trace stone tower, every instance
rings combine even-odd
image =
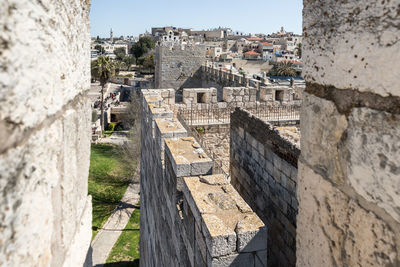
[[[110,39],[111,43],[114,43],[113,34],[112,27],[110,30]]]

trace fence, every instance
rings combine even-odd
[[[213,174],[224,174],[227,179],[229,182],[229,176],[228,171],[224,171],[229,169],[229,167],[224,164],[221,158],[210,149],[201,137],[199,133],[194,129],[191,128],[186,122],[185,118],[181,112],[178,112],[177,117],[180,122],[185,129],[187,130],[188,134],[196,139],[196,140],[204,150],[207,155],[213,160]]]
[[[215,125],[220,124],[230,124],[230,114],[234,111],[235,107],[230,107],[226,108],[212,108],[199,110],[193,109],[182,109],[177,112],[183,120],[190,126]],[[298,122],[300,117],[299,113],[300,107],[298,106],[260,106],[256,105],[255,108],[244,108],[248,111],[257,117],[263,120],[274,123],[275,122]]]

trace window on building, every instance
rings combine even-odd
[[[206,103],[206,93],[197,93],[197,103]]]
[[[284,97],[284,91],[282,90],[276,90],[275,95],[275,100],[278,101],[283,101]]]

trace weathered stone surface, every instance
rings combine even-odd
[[[211,160],[199,146],[193,137],[183,137],[175,139],[165,139],[166,149],[166,153],[169,157],[176,176],[179,177],[206,174],[211,172],[212,166],[213,164]]]
[[[155,122],[159,132],[160,132],[161,136],[165,138],[172,138],[185,137],[187,136],[187,132],[180,122],[171,118],[164,119],[160,118],[156,119],[155,118]]]
[[[203,231],[205,235],[205,239],[208,250],[212,257],[217,257],[227,255],[235,251],[236,249],[236,241],[237,241],[235,232],[226,225],[218,216],[214,215],[204,214],[202,217],[204,224],[202,225]]]
[[[217,258],[209,259],[208,262],[208,266],[215,267],[223,267],[228,266],[233,267],[254,266],[254,255],[251,253],[242,253],[240,254],[236,254]]]
[[[347,174],[349,182],[358,194],[362,196],[367,200],[374,203],[383,208],[400,223],[400,119],[400,115],[395,115],[383,112],[380,112],[365,108],[354,109],[348,118],[349,124],[345,144],[342,149],[345,158],[342,162],[343,168],[347,170]]]
[[[185,46],[177,45],[169,47],[161,45],[156,48],[155,61],[156,61],[155,76],[155,88],[173,88],[176,90],[185,84],[185,87],[201,87],[201,66],[205,60],[205,46],[201,45],[189,45]]]
[[[85,209],[84,209],[80,218],[80,222],[77,226],[77,232],[71,242],[69,250],[67,251],[66,258],[63,265],[64,267],[75,266],[91,266],[91,261],[85,261],[85,258],[88,253],[90,253],[90,249],[88,252],[88,244],[90,244],[92,237],[92,233],[91,229],[92,223],[92,201],[91,196],[88,196],[86,202]],[[87,256],[90,258],[90,255]]]
[[[0,88],[2,93],[0,97],[0,189],[2,196],[0,204],[0,266],[82,266],[89,248],[91,236],[91,198],[87,196],[87,183],[90,149],[90,106],[84,95],[90,86],[89,71],[90,66],[89,1],[47,1],[4,0],[0,4]]]
[[[338,113],[335,106],[332,102],[304,93],[303,96],[303,102],[301,110],[301,135],[302,157],[307,159],[307,162],[320,171],[326,173],[326,175],[336,183],[343,184],[344,180],[343,172],[338,160],[341,156],[338,150],[338,143],[340,142],[348,124],[345,116]]]
[[[52,188],[56,188],[61,178],[62,173],[58,171],[61,150],[61,146],[43,146],[47,143],[61,144],[62,134],[62,121],[58,120],[49,127],[33,135],[27,144],[8,151],[0,156],[0,189],[3,195],[0,207],[1,225],[2,229],[0,251],[0,264],[6,266],[18,266],[26,264],[33,266],[50,266],[52,253],[51,248],[53,229],[52,225],[60,211],[53,210],[52,203]],[[55,230],[61,230],[61,222],[59,221]]]
[[[304,4],[303,17],[303,28],[305,37],[303,43],[303,57],[304,63],[303,74],[306,80],[324,85],[330,85],[344,89],[348,88],[366,92],[372,92],[384,96],[393,95],[400,96],[400,86],[398,74],[395,70],[400,68],[400,56],[398,52],[400,48],[398,29],[400,18],[398,14],[398,1],[384,1],[366,0],[361,3],[357,1],[325,1],[305,0]]]
[[[267,249],[267,229],[263,222],[254,214],[245,216],[241,221],[239,221],[236,226],[235,231],[237,235],[237,250],[240,252],[248,252],[262,250]]]
[[[351,198],[336,188],[329,182],[303,164],[299,164],[299,213],[297,221],[297,231],[302,234],[297,236],[297,266],[332,266],[336,265],[343,266],[396,266],[398,254],[394,239],[395,235],[385,221],[379,218],[371,212],[362,208]]]
[[[0,97],[0,120],[11,129],[9,133],[14,139],[8,139],[8,146],[12,145],[50,116],[56,115],[65,104],[74,99],[76,95],[88,90],[90,86],[89,71],[90,67],[89,16],[89,1],[75,1],[66,3],[54,2],[47,0],[39,3],[23,0],[7,0],[0,3],[0,51],[0,86],[2,93]],[[0,152],[5,144],[0,143]],[[3,126],[0,132],[4,131]]]

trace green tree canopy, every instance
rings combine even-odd
[[[101,126],[102,131],[104,131],[104,88],[107,83],[108,83],[109,79],[115,75],[115,66],[113,61],[108,57],[105,57],[101,56],[92,62],[91,68],[91,72],[92,76],[93,77],[97,78],[100,82],[101,88],[101,116],[100,120]]]
[[[143,37],[141,37],[138,42],[134,43],[131,49],[131,53],[133,54],[136,59],[136,61],[145,54],[155,47],[155,44],[152,38],[147,36]]]
[[[92,61],[91,68],[91,72],[92,76],[99,80],[101,85],[103,86],[107,83],[110,78],[114,76],[115,72],[115,68],[114,64],[110,58],[101,56],[96,59],[96,60]]]
[[[114,66],[115,73],[117,76],[122,69],[126,69],[126,65],[125,62],[117,60],[113,62]]]
[[[277,76],[292,77],[297,75],[292,63],[288,61],[283,61],[285,62],[280,62],[274,65],[273,67],[268,73],[269,76]]]
[[[114,54],[116,55],[116,59],[119,60],[123,60],[124,56],[126,55],[126,51],[125,48],[121,47],[117,47],[119,48],[114,49]]]
[[[99,44],[94,47],[94,48],[100,52],[100,54],[104,54],[105,53],[105,49]]]

